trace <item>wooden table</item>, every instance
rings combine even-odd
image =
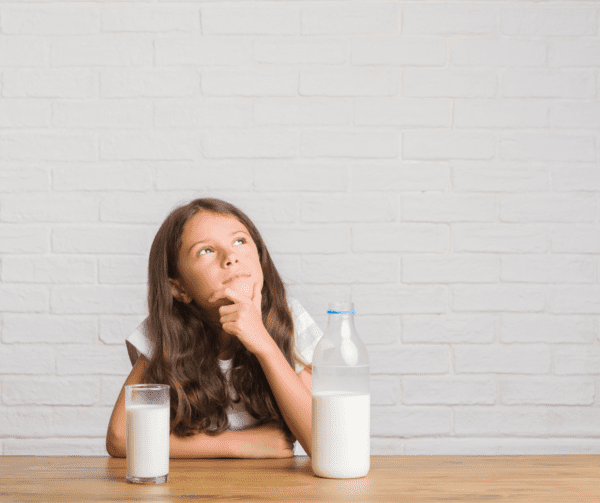
[[[127,501],[131,502],[244,501],[408,502],[491,501],[532,502],[600,502],[600,457],[592,455],[554,455],[550,456],[372,456],[370,473],[364,478],[340,480],[318,478],[312,473],[310,457],[299,457],[277,460],[224,459],[212,460],[170,460],[170,481],[161,485],[133,485],[125,482],[126,460],[106,457],[36,457],[8,456],[0,457],[0,502],[100,502]]]

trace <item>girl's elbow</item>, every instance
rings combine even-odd
[[[113,434],[109,433],[106,439],[106,449],[108,453],[111,457],[122,458],[126,457],[126,444],[125,439],[120,438]]]

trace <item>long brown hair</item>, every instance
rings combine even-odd
[[[259,232],[251,220],[240,210],[231,204],[215,198],[200,198],[173,210],[162,224],[154,239],[150,252],[148,270],[148,307],[147,334],[153,350],[143,381],[147,383],[169,384],[171,394],[171,432],[180,437],[192,435],[199,432],[215,435],[229,428],[226,409],[232,402],[226,378],[220,368],[218,356],[221,350],[219,337],[221,325],[210,320],[208,313],[193,301],[188,304],[178,301],[173,297],[169,278],[176,279],[180,276],[178,268],[178,253],[181,246],[183,229],[188,220],[200,211],[208,211],[235,216],[247,229],[257,247],[264,278],[261,309],[264,326],[293,368],[294,361],[300,361],[293,352],[294,329],[292,316],[287,303],[285,288]],[[234,354],[232,362],[231,383],[238,395],[236,403],[241,400],[250,414],[259,424],[276,423],[292,438],[291,432],[284,420],[258,359],[234,335],[231,339]]]

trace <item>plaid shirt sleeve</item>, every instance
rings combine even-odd
[[[297,299],[293,298],[288,298],[288,303],[292,313],[294,324],[294,339],[296,355],[307,364],[311,364],[315,348],[323,335],[323,332]],[[305,366],[296,362],[295,367],[296,373],[299,373]]]

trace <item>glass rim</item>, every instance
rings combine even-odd
[[[125,387],[126,389],[137,390],[145,390],[154,391],[165,390],[169,388],[170,388],[170,386],[165,384],[135,384],[131,385],[126,385]]]

